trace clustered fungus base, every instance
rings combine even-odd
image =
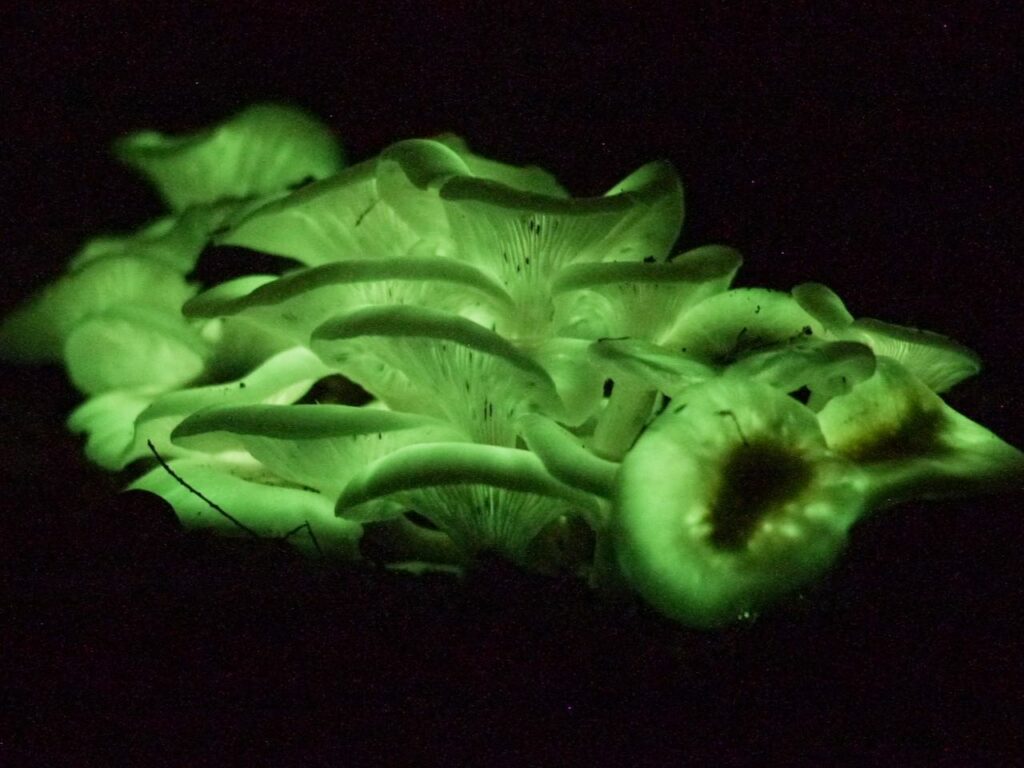
[[[66,273],[9,315],[0,327],[0,353],[14,361],[60,363],[86,399],[68,418],[91,460],[107,469],[138,471],[132,486],[162,495],[186,526],[288,539],[314,556],[358,559],[364,531],[383,529],[394,544],[391,567],[460,569],[483,553],[495,553],[531,570],[571,572],[602,589],[624,582],[664,615],[691,626],[710,627],[753,614],[820,576],[841,554],[850,527],[871,512],[908,500],[979,493],[1021,482],[1024,454],[947,405],[939,395],[981,368],[974,353],[942,335],[853,316],[833,290],[811,282],[790,291],[730,287],[742,260],[723,244],[674,253],[683,217],[682,187],[674,169],[664,161],[647,164],[598,197],[574,198],[544,169],[508,165],[474,154],[462,139],[448,135],[397,142],[372,159],[348,167],[330,130],[300,110],[268,103],[251,107],[212,128],[182,137],[144,131],[117,142],[117,155],[156,186],[169,211],[132,234],[97,236],[69,260]],[[229,245],[280,258],[282,273],[250,273],[214,286],[195,283],[196,267],[210,245]]]

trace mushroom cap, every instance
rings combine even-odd
[[[848,529],[865,511],[865,482],[855,467],[830,453],[812,412],[780,391],[759,382],[718,378],[690,388],[681,404],[676,402],[650,425],[626,456],[620,467],[611,524],[615,549],[622,572],[635,589],[662,613],[683,623],[701,627],[717,626],[756,611],[821,575],[842,550]]]
[[[279,405],[216,405],[195,413],[180,423],[171,434],[172,443],[184,448],[211,453],[246,451],[277,476],[296,484],[314,488],[334,499],[358,469],[399,448],[415,443],[466,440],[466,436],[446,422],[425,416],[377,409],[329,404]]]
[[[525,557],[530,544],[545,527],[567,514],[596,520],[600,514],[600,504],[594,497],[554,479],[535,455],[525,450],[467,443],[433,443],[412,445],[398,450],[361,469],[350,481],[337,501],[337,514],[346,518],[364,521],[412,509],[427,518],[468,553],[493,550],[515,559]],[[386,513],[379,502],[392,501],[391,513]]]
[[[187,317],[244,316],[299,343],[307,344],[313,330],[332,316],[371,305],[412,304],[458,313],[462,311],[487,316],[511,310],[511,299],[495,279],[471,265],[449,258],[437,257],[423,258],[398,257],[383,259],[343,260],[295,271],[272,281],[257,283],[250,292],[242,293],[238,280],[195,296],[182,309]]]
[[[543,367],[503,337],[467,319],[434,310],[409,306],[376,306],[363,308],[325,322],[312,333],[312,348],[328,363],[396,410],[424,413],[446,418],[479,441],[501,445],[514,445],[515,433],[513,421],[522,412],[537,410],[560,416],[565,410],[553,381]]]
[[[1024,483],[1024,453],[1004,442],[990,431],[954,410],[909,370],[892,359],[882,356],[873,375],[827,403],[817,416],[829,448],[861,466],[870,483],[873,507],[885,507],[913,498],[943,498],[995,491]]]
[[[552,290],[556,298],[557,325],[573,335],[621,337],[629,336],[658,342],[679,317],[706,298],[727,289],[742,261],[736,250],[720,246],[705,246],[679,255],[667,262],[637,262],[615,261],[573,263],[560,270],[553,281]]]
[[[120,159],[146,176],[173,210],[180,211],[191,206],[278,192],[309,177],[322,178],[336,173],[344,163],[341,148],[327,127],[310,115],[296,108],[277,104],[257,104],[243,110],[222,123],[188,135],[170,136],[153,131],[136,132],[118,141],[114,150]]]

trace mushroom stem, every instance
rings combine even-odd
[[[555,422],[539,414],[529,413],[519,419],[518,428],[528,448],[540,458],[549,472],[558,480],[609,500],[614,492],[618,464],[599,458],[585,448],[573,434]]]
[[[603,598],[611,602],[620,603],[626,603],[634,593],[618,565],[614,541],[606,529],[597,532],[592,563],[588,577],[589,586],[601,594]]]
[[[616,381],[605,408],[600,415],[592,438],[591,449],[600,457],[618,462],[630,448],[650,416],[656,396],[656,390],[644,384],[623,378]]]

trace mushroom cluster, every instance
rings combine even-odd
[[[459,570],[489,552],[539,572],[573,572],[600,588],[630,587],[663,614],[690,626],[711,627],[751,614],[813,580],[836,560],[852,525],[869,512],[913,498],[984,492],[1024,477],[1024,454],[948,406],[938,395],[980,369],[975,354],[944,336],[851,315],[837,295],[821,284],[800,284],[791,291],[730,287],[742,259],[721,244],[674,253],[683,215],[682,187],[674,169],[664,161],[647,164],[598,197],[572,198],[547,171],[481,158],[455,135],[397,142],[372,159],[345,168],[341,150],[326,126],[296,108],[256,105],[213,127],[184,137],[142,132],[117,142],[117,155],[153,183],[170,210],[134,233],[95,238],[71,259],[65,274],[13,312],[0,327],[0,352],[9,360],[61,363],[86,400],[68,418],[91,460],[108,470],[138,469],[131,487],[156,492],[173,505],[183,525],[286,539],[318,557],[374,558],[396,568]],[[278,269],[199,286],[196,267],[216,246],[233,246]]]

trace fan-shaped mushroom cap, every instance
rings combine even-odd
[[[114,149],[121,160],[143,173],[154,185],[172,209],[182,210],[190,206],[277,192],[309,177],[322,178],[336,173],[344,162],[339,144],[323,124],[301,110],[276,104],[259,104],[247,108],[220,124],[188,135],[170,136],[152,131],[137,132],[120,140]]]
[[[365,521],[380,518],[382,507],[377,502],[387,500],[394,503],[392,515],[410,508],[427,518],[467,552],[493,550],[515,559],[523,559],[531,542],[545,527],[567,513],[594,519],[600,514],[600,506],[594,497],[557,481],[547,473],[541,461],[529,451],[468,443],[437,443],[413,445],[399,450],[365,467],[353,477],[338,499],[337,513],[346,518]]]
[[[469,320],[433,310],[408,306],[377,306],[364,308],[325,322],[313,332],[312,347],[329,364],[395,409],[445,417],[478,441],[500,445],[514,445],[514,418],[532,409],[559,415],[564,409],[552,379],[542,367],[501,336]]]
[[[313,405],[270,405],[216,406],[194,413],[177,426],[170,437],[180,447],[211,453],[245,450],[275,474],[293,483],[314,488],[334,499],[358,469],[397,449],[413,443],[468,440],[464,434],[448,423],[426,416],[342,405],[317,404]]]
[[[950,497],[991,491],[1024,482],[1024,455],[988,430],[955,411],[907,369],[888,357],[879,357],[875,375],[853,387],[849,393],[833,398],[817,416],[830,449],[862,465],[871,483],[872,504],[886,506],[915,497]]]

